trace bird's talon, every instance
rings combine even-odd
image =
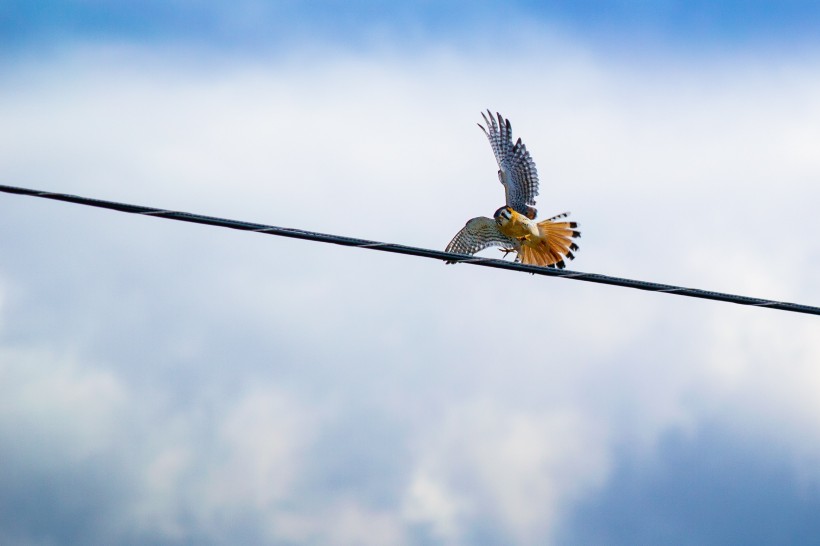
[[[501,248],[500,251],[504,253],[503,259],[504,258],[506,258],[508,254],[513,253],[511,252],[516,252],[516,249],[514,248]]]

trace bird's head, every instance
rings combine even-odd
[[[511,219],[513,215],[512,209],[508,206],[505,206],[498,209],[494,214],[495,221],[498,225],[503,226],[507,224]]]

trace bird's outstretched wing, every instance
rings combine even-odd
[[[533,220],[536,216],[535,199],[538,195],[539,181],[535,164],[520,138],[513,144],[511,125],[509,121],[497,113],[495,118],[488,109],[486,116],[482,111],[482,116],[487,126],[478,125],[488,137],[499,167],[498,176],[505,188],[506,204],[518,212]]]
[[[471,255],[491,246],[500,246],[512,249],[519,250],[521,246],[519,241],[501,233],[494,219],[483,217],[477,217],[468,221],[447,246],[445,252]]]

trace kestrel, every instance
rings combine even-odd
[[[566,217],[570,213],[563,213],[539,222],[535,221],[536,214],[535,199],[538,194],[539,182],[535,164],[520,138],[513,144],[510,121],[497,114],[494,118],[488,109],[487,114],[482,113],[486,126],[478,125],[488,137],[499,167],[498,177],[505,189],[506,205],[496,211],[493,218],[477,217],[469,220],[446,247],[447,252],[471,255],[491,246],[501,246],[504,253],[517,252],[516,260],[526,264],[564,268],[564,259],[572,260],[579,247],[571,239],[580,237],[576,222],[555,221]]]

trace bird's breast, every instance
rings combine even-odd
[[[510,237],[516,238],[529,237],[538,237],[538,230],[536,224],[520,214],[514,213],[512,218],[504,225],[500,226],[501,232]]]

